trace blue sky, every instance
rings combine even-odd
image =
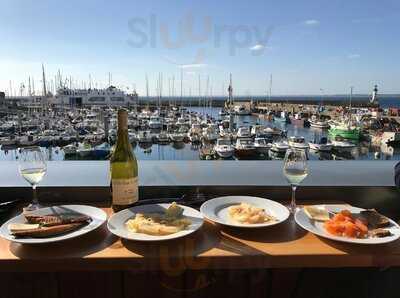
[[[175,93],[179,93],[180,72],[184,73],[184,94],[198,95],[198,78],[200,74],[202,94],[206,92],[206,77],[210,80],[208,92],[219,96],[228,87],[229,73],[233,74],[235,94],[254,95],[267,93],[269,76],[273,75],[272,94],[320,94],[322,89],[325,94],[347,93],[352,85],[357,93],[369,93],[376,82],[382,93],[400,93],[400,43],[399,34],[400,0],[290,0],[216,1],[150,0],[146,1],[118,0],[111,1],[77,0],[62,1],[54,0],[2,0],[0,15],[0,90],[8,91],[11,79],[13,89],[18,91],[22,81],[27,85],[28,76],[35,77],[35,89],[39,89],[41,77],[41,63],[45,64],[47,79],[50,84],[59,68],[64,78],[73,77],[75,87],[88,82],[89,74],[98,87],[108,84],[108,72],[112,73],[113,83],[125,89],[136,87],[140,94],[145,94],[145,75],[148,74],[151,94],[155,93],[158,73],[163,72],[163,95],[169,95],[168,81],[175,77]]]

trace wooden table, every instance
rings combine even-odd
[[[224,228],[207,221],[199,231],[185,238],[160,243],[142,243],[122,240],[109,233],[105,225],[82,237],[48,245],[19,245],[0,238],[0,297],[76,298],[81,297],[111,298],[120,297],[126,298],[137,297],[218,297],[222,294],[231,297],[305,297],[309,298],[318,297],[375,297],[368,294],[375,291],[378,297],[389,297],[394,290],[388,286],[387,280],[393,279],[393,272],[368,267],[400,266],[400,241],[380,246],[365,246],[334,242],[320,238],[301,229],[291,219],[284,223],[267,229],[251,230],[237,230]],[[342,289],[339,284],[346,284],[345,296]],[[110,215],[111,209],[103,209]],[[385,286],[382,293],[382,279]],[[388,283],[395,287],[397,283]]]
[[[349,244],[336,242],[318,237],[300,228],[292,218],[286,222],[268,229],[248,230],[237,230],[229,228],[223,228],[207,221],[200,230],[185,238],[169,241],[154,243],[144,243],[122,240],[109,233],[105,225],[93,232],[81,237],[54,244],[42,245],[21,245],[0,239],[0,271],[6,272],[29,271],[51,272],[77,270],[87,271],[96,270],[161,270],[172,271],[215,269],[279,268],[308,268],[322,267],[326,268],[347,267],[383,267],[400,265],[400,240],[386,245],[373,246]],[[111,209],[105,208],[107,213],[111,215]]]

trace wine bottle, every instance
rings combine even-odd
[[[127,111],[121,108],[118,112],[118,127],[117,142],[113,153],[110,159],[111,187],[112,189],[112,209],[116,212],[129,207],[138,201],[138,164],[129,141],[128,134],[128,128]]]

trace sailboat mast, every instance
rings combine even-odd
[[[206,109],[209,98],[209,80],[210,80],[209,76],[207,76],[206,87],[205,95],[204,106],[204,114],[206,114]]]
[[[159,90],[158,103],[158,107],[159,109],[161,104],[162,88],[162,75],[163,74],[159,73]]]
[[[350,107],[350,111],[351,111],[352,105],[353,89],[354,88],[352,85],[350,88],[350,104],[349,102]]]
[[[198,106],[201,107],[201,78],[199,73],[198,80],[198,95],[199,93],[198,102]]]
[[[213,97],[213,90],[211,85],[210,90],[210,111],[212,109]]]
[[[149,85],[148,80],[148,76],[147,73],[145,77],[146,83],[146,95],[148,101],[149,98]]]
[[[271,103],[272,89],[272,73],[270,76],[269,91],[269,104]]]
[[[175,91],[175,77],[173,74],[172,81],[172,94],[174,105],[175,106],[176,106]]]
[[[42,63],[42,73],[43,89],[43,96],[46,97],[47,95],[46,84],[46,80],[44,66]]]
[[[31,86],[31,79],[29,75],[28,82],[28,96],[31,96],[32,95]]]
[[[181,78],[180,87],[180,104],[182,107],[183,95],[183,69],[181,69],[181,74],[180,72],[181,77],[180,80]]]
[[[232,108],[232,107],[234,104],[233,97],[233,93],[232,78],[232,74],[230,74],[230,83],[228,88],[229,96],[229,104],[231,108]]]

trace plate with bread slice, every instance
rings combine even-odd
[[[392,242],[400,238],[400,226],[393,220],[381,214],[374,209],[364,209],[346,205],[315,205],[311,206],[305,206],[301,208],[296,212],[295,217],[296,222],[304,229],[319,236],[333,240],[342,242],[362,244],[382,244]]]
[[[63,205],[43,208],[33,211],[23,213],[5,222],[0,228],[0,236],[10,241],[25,244],[36,244],[56,242],[77,237],[83,235],[96,229],[102,225],[107,219],[106,213],[102,210],[95,207],[83,205]]]

